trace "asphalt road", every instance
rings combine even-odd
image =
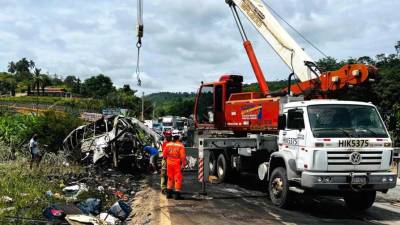
[[[272,205],[263,187],[265,186],[249,176],[244,176],[234,183],[222,184],[207,184],[207,196],[203,199],[199,199],[195,193],[200,191],[200,184],[196,181],[197,173],[185,173],[183,189],[184,193],[184,200],[167,200],[164,195],[159,194],[159,175],[152,175],[148,177],[146,183],[151,187],[152,193],[146,196],[153,195],[153,198],[147,197],[145,199],[152,199],[143,204],[152,204],[153,219],[146,222],[148,224],[171,224],[198,225],[259,224],[400,224],[400,199],[394,198],[390,198],[390,192],[384,197],[379,196],[376,203],[371,208],[364,212],[353,212],[345,207],[343,200],[331,197],[315,197],[302,195],[298,197],[298,202],[289,210],[280,209]],[[397,191],[399,191],[400,186],[397,186]]]

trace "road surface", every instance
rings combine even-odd
[[[237,183],[207,185],[207,197],[203,200],[194,195],[200,191],[200,186],[196,179],[197,174],[188,172],[184,176],[184,200],[169,200],[159,193],[159,175],[149,175],[143,182],[142,186],[143,190],[137,194],[134,217],[131,224],[154,224],[211,225],[271,224],[396,224],[400,224],[400,201],[398,197],[400,192],[400,185],[396,189],[394,194],[390,192],[386,195],[379,195],[374,206],[365,212],[352,212],[345,207],[343,200],[331,197],[301,197],[291,210],[280,209],[272,205],[262,185],[254,178],[243,176]]]

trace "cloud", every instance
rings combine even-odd
[[[147,93],[161,91],[195,91],[201,81],[215,81],[222,73],[244,74],[246,83],[255,81],[237,29],[229,9],[223,0],[205,0],[201,1],[175,0],[171,2],[160,0],[144,1],[144,18],[145,30],[141,52],[142,88],[136,85],[136,0],[56,1],[0,0],[2,11],[0,15],[0,71],[6,70],[9,61],[27,57],[33,59],[43,71],[64,76],[77,75],[84,79],[100,73],[110,76],[116,85],[130,84],[134,88]],[[339,0],[289,0],[283,2],[279,0],[270,0],[265,2],[326,53],[338,59],[368,55],[373,56],[380,53],[394,53],[394,43],[399,39],[398,32],[400,26],[399,1],[391,0],[384,1],[374,0],[345,1]],[[242,16],[244,25],[253,45],[267,80],[285,79],[290,71],[247,20]],[[322,56],[304,42],[293,30],[284,25],[292,36],[299,42],[315,60]]]

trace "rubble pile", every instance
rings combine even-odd
[[[140,175],[125,174],[115,170],[109,169],[103,170],[92,166],[87,168],[86,172],[78,174],[68,174],[62,177],[58,175],[49,175],[48,178],[51,183],[58,182],[62,191],[61,194],[50,189],[44,193],[51,203],[43,210],[43,214],[50,222],[73,224],[107,224],[111,225],[116,224],[125,224],[129,220],[129,216],[132,211],[131,204],[140,186],[139,181],[141,177]]]

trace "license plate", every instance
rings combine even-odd
[[[350,183],[355,184],[366,184],[367,182],[367,181],[366,177],[352,177],[351,180],[352,182]]]

